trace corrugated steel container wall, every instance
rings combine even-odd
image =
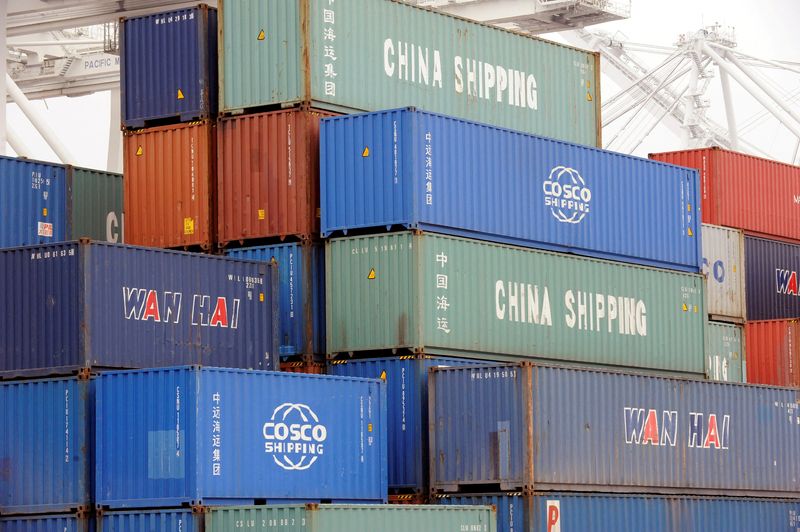
[[[0,518],[0,530],[7,532],[94,532],[96,529],[94,518],[80,517],[73,515],[63,514],[65,515],[41,515]]]
[[[329,362],[329,374],[335,375],[370,378],[378,378],[387,383],[388,435],[388,484],[391,491],[404,493],[411,492],[427,495],[428,481],[428,396],[427,391],[428,371],[429,367],[475,365],[478,361],[451,357],[401,356],[383,358],[333,361]]]
[[[227,250],[225,254],[232,258],[271,262],[277,263],[279,272],[280,354],[284,356],[301,354],[305,355],[325,354],[325,284],[324,251],[321,245],[309,244],[287,243],[267,246]]]
[[[214,241],[215,219],[212,199],[215,182],[215,126],[210,122],[199,122],[175,126],[166,126],[124,133],[124,162],[125,188],[124,199],[126,218],[126,243],[157,247],[179,247],[198,246],[209,249]]]
[[[800,387],[800,320],[775,320],[773,321],[751,321],[746,324],[745,331],[747,336],[748,352],[747,378],[749,382],[777,386]]]
[[[325,0],[307,0],[275,6],[256,0],[220,1],[222,35],[220,39],[220,105],[223,112],[267,105],[308,102],[317,107],[346,111],[374,111],[413,104],[441,113],[589,145],[600,145],[599,54],[593,53],[388,0],[360,0],[331,4]],[[394,21],[390,32],[381,21]]]
[[[154,121],[168,119],[189,120],[215,118],[218,103],[217,10],[202,4],[196,7],[122,19],[120,26],[121,60],[120,65],[122,123],[127,128],[140,128]]]
[[[332,114],[314,110],[294,109],[266,113],[247,115],[220,120],[218,128],[218,183],[217,187],[218,237],[221,246],[230,242],[258,238],[297,236],[308,239],[319,234],[319,119]]]
[[[321,128],[322,235],[362,228],[385,228],[393,225],[673,269],[697,272],[703,267],[700,234],[700,191],[696,171],[643,159],[410,109],[324,119]]]
[[[94,398],[90,381],[67,378],[35,381],[17,381],[0,383],[0,424],[4,429],[0,435],[0,515],[27,513],[48,513],[92,510],[92,428],[94,408]]]
[[[187,367],[100,374],[97,382],[96,503],[102,507],[119,508],[253,503],[285,500],[386,501],[386,392],[380,381],[315,375]],[[300,435],[288,434],[288,424],[300,424]]]
[[[356,530],[390,532],[462,532],[466,531],[487,532],[497,532],[495,510],[487,506],[388,505],[374,505],[318,505],[296,506],[259,506],[212,509],[206,516],[206,532],[227,532],[244,527],[256,530],[271,530],[277,527],[286,530],[316,532],[351,532]]]
[[[386,235],[332,239],[326,245],[327,328],[328,350],[331,354],[407,347],[422,353],[478,358],[530,357],[698,374],[704,374],[704,278],[700,275],[641,267],[431,234],[395,233]]]
[[[745,241],[745,255],[747,306],[747,319],[753,321],[800,318],[800,282],[797,278],[800,274],[800,245],[746,236]]]
[[[6,305],[0,305],[0,373],[13,374],[64,373],[83,368],[111,368],[149,367],[190,363],[260,369],[277,368],[279,322],[277,297],[278,279],[276,268],[268,264],[225,259],[218,257],[110,244],[73,242],[48,246],[0,250],[0,293],[4,294]]]
[[[716,320],[743,322],[746,318],[744,258],[744,239],[742,231],[703,223],[702,227],[703,271],[707,278],[707,305],[709,315]]]
[[[800,240],[800,225],[797,221],[800,211],[800,204],[797,200],[800,188],[800,167],[717,148],[698,149],[649,155],[654,159],[699,170],[703,197],[702,222],[742,229],[746,231],[775,237]]]
[[[498,532],[561,531],[604,532],[610,530],[617,532],[684,532],[688,531],[721,532],[750,532],[761,530],[795,532],[800,525],[800,502],[793,500],[656,496],[552,492],[523,496],[519,494],[450,495],[438,499],[439,504],[495,504],[497,508]]]
[[[433,369],[428,386],[431,421],[431,481],[433,489],[447,491],[474,485],[499,485],[500,489],[574,490],[577,484],[581,491],[663,492],[781,497],[795,497],[800,489],[800,475],[794,466],[800,459],[800,396],[796,390],[546,366],[524,364],[479,368]]]
[[[706,379],[725,382],[747,382],[746,375],[746,365],[744,328],[740,325],[708,321],[706,329]]]
[[[4,220],[0,226],[0,247],[8,247],[56,242],[65,240],[70,231],[67,207],[67,187],[66,170],[64,166],[7,157],[0,157],[0,219]]]
[[[71,229],[69,239],[88,238],[94,240],[120,243],[124,243],[123,187],[123,175],[119,174],[69,166],[68,171],[68,193],[71,200],[70,208]]]
[[[193,513],[191,509],[162,509],[160,510],[150,510],[103,513],[99,523],[99,532],[203,532],[203,525],[204,519],[202,514]]]

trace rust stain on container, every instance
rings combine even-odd
[[[214,241],[214,208],[211,195],[215,181],[215,127],[212,122],[204,121],[175,126],[158,127],[125,133],[124,155],[126,234],[127,244],[171,248],[210,248]]]
[[[319,232],[319,119],[334,114],[308,109],[287,110],[233,117],[220,120],[218,135],[218,182],[216,199],[218,218],[217,232],[221,247],[230,242],[254,239],[297,237],[301,239],[308,239]]]

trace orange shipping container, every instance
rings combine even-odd
[[[747,383],[779,386],[800,387],[800,320],[771,320],[769,321],[752,321],[747,323],[745,329],[745,335],[747,343]]]
[[[200,247],[208,250],[214,242],[214,212],[212,198],[215,164],[215,125],[208,121],[125,132],[124,154],[126,243],[145,246],[169,248],[183,248]]]
[[[226,118],[219,121],[218,156],[217,232],[220,245],[252,239],[284,239],[291,235],[305,240],[319,233],[319,119],[334,114],[300,108]]]
[[[286,361],[280,363],[280,370],[286,372],[298,373],[317,374],[323,375],[326,374],[326,367],[325,363],[309,361]]]

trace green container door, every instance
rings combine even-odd
[[[119,243],[123,243],[123,176],[118,174],[74,167],[68,167],[69,196],[71,197],[71,210],[70,214],[71,230],[71,239],[88,238],[95,240]]]
[[[599,147],[600,143],[598,88],[599,56],[594,53],[419,8],[391,0],[299,0],[295,2],[266,2],[262,0],[220,1],[223,32],[220,39],[220,108],[229,114],[246,108],[309,102],[316,107],[345,112],[372,111],[409,106],[522,131]]]
[[[233,532],[243,529],[256,531],[307,532],[352,532],[356,531],[405,532],[461,532],[465,531],[486,532],[496,532],[496,510],[489,506],[380,505],[310,505],[236,507],[230,508],[211,508],[205,518],[205,532]]]
[[[746,382],[746,371],[745,344],[743,327],[738,325],[708,321],[706,331],[706,377],[711,380],[742,383]]]
[[[326,246],[328,352],[332,354],[405,348],[418,352],[502,359],[532,358],[695,374],[704,374],[704,285],[702,276],[430,234],[395,233],[386,235],[332,239]]]

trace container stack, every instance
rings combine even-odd
[[[703,187],[704,261],[708,279],[709,312],[722,342],[709,349],[709,362],[714,372],[726,380],[781,386],[800,387],[800,344],[797,340],[800,303],[798,296],[798,273],[800,266],[800,167],[716,148],[650,154],[653,159],[698,169]]]

